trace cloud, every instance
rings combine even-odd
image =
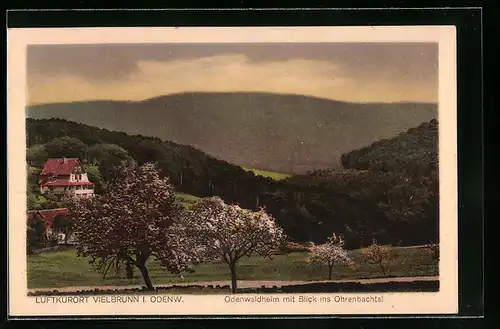
[[[87,100],[140,100],[173,93],[196,91],[217,92],[246,91],[257,91],[299,94],[339,100],[362,102],[389,102],[405,100],[435,101],[437,91],[433,91],[432,86],[413,85],[385,77],[352,75],[348,68],[330,61],[303,59],[293,59],[281,61],[267,61],[259,62],[251,61],[244,55],[222,55],[185,60],[140,60],[136,62],[136,70],[119,79],[114,78],[95,80],[89,80],[67,72],[62,72],[51,74],[29,71],[28,80],[29,103],[33,104]]]

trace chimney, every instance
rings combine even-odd
[[[66,164],[67,164],[67,158],[63,157],[63,163]]]

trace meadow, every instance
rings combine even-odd
[[[200,199],[199,197],[189,194],[177,192],[178,193],[175,193],[177,201],[184,206],[190,206]]]
[[[287,178],[291,176],[291,175],[284,173],[269,171],[257,169],[250,168],[246,167],[242,167],[245,171],[249,171],[253,172],[256,176],[268,177],[274,180],[282,180]]]
[[[133,279],[127,279],[123,271],[116,274],[110,272],[105,278],[93,269],[86,258],[77,257],[75,249],[64,250],[28,256],[28,289],[76,286],[108,286],[139,285],[143,284],[139,271],[135,270]],[[265,259],[255,256],[242,259],[237,265],[238,280],[311,281],[326,280],[328,272],[326,267],[317,267],[311,268],[306,261],[308,256],[307,252],[296,252],[282,255],[276,255],[271,259]],[[391,260],[386,263],[387,276],[394,277],[425,276],[438,275],[438,261],[433,260],[428,249],[424,248],[418,248],[392,247],[391,252]],[[154,285],[161,284],[215,281],[230,281],[228,266],[222,262],[203,263],[195,266],[193,273],[172,274],[163,269],[157,261],[150,259],[148,266],[149,274]],[[383,277],[379,266],[365,263],[361,249],[348,252],[357,265],[351,268],[340,266],[334,268],[332,280],[353,279],[365,279]]]

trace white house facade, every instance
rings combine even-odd
[[[41,194],[51,193],[58,196],[66,195],[70,196],[85,197],[85,198],[94,196],[94,184],[90,182],[83,166],[77,158],[59,158],[55,159],[49,159],[45,164],[42,172],[40,175],[39,183]]]

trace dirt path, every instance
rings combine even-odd
[[[314,283],[327,282],[342,283],[355,282],[363,284],[398,282],[429,281],[439,280],[439,276],[419,276],[417,277],[403,277],[385,278],[363,279],[342,280],[322,281],[272,281],[260,280],[256,281],[250,280],[242,280],[237,283],[239,288],[259,288],[263,286],[270,288],[274,286],[280,287],[290,285],[298,285]],[[73,292],[85,290],[95,290],[93,289],[105,290],[126,289],[141,288],[141,285],[124,285],[122,286],[79,286],[65,287],[43,288],[28,289],[29,292],[48,292],[56,290],[59,292]],[[166,287],[175,286],[196,285],[206,286],[213,285],[225,286],[231,284],[229,280],[225,281],[187,282],[155,285],[155,287]]]

